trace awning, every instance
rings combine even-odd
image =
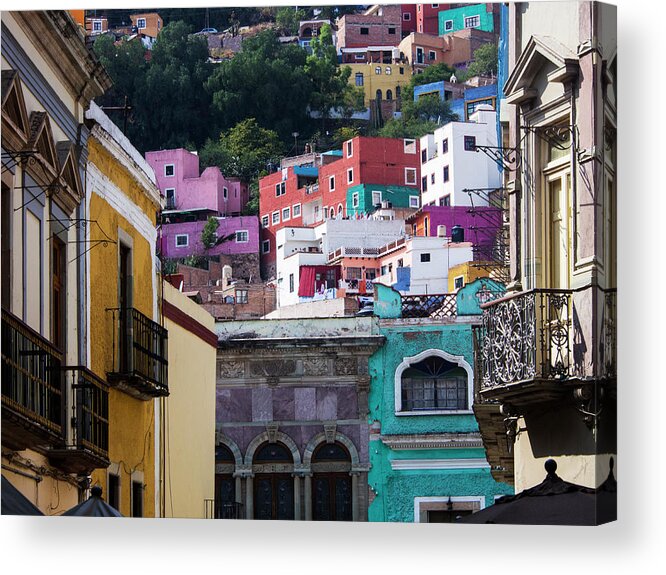
[[[30,501],[3,475],[1,485],[1,511],[2,515],[22,515],[43,516],[44,514]]]

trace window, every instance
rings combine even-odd
[[[132,490],[131,494],[132,504],[132,517],[143,517],[143,483],[136,481],[132,481]]]
[[[177,234],[175,237],[175,243],[176,247],[187,247],[189,243],[189,235],[187,234]]]
[[[354,141],[350,140],[346,142],[346,146],[347,156],[348,158],[353,156],[353,142]]]
[[[100,20],[97,20],[93,21],[92,29],[94,32],[98,32],[102,31],[102,21]]]
[[[329,179],[329,191],[331,191],[331,192],[335,190],[335,176],[330,176]]]
[[[166,209],[175,209],[175,188],[166,188],[165,191],[166,205]]]
[[[358,192],[354,192],[352,196],[352,206],[353,208],[357,208],[359,205],[359,196]]]
[[[457,289],[461,289],[464,285],[464,276],[458,276],[454,278],[454,289],[459,290]]]
[[[401,397],[400,406],[402,411],[437,410],[464,411],[468,409],[468,396],[467,373],[464,368],[441,357],[432,355],[416,363],[410,365],[401,373],[400,391]]]
[[[375,74],[377,75],[381,75],[381,66],[377,66],[376,68],[375,66]]]
[[[429,60],[433,61],[436,59],[436,55],[435,51],[431,50],[430,50],[428,54],[428,56]]]
[[[328,207],[324,207],[323,211],[324,217],[324,219],[328,219],[329,215],[329,209]]]
[[[279,223],[280,221],[280,212],[278,211],[276,211],[272,213],[272,224],[274,225]]]
[[[422,164],[426,163],[427,161],[427,149],[422,149],[421,152],[421,160]]]
[[[477,16],[467,17],[464,20],[464,27],[467,28],[474,28],[480,26],[480,15],[475,15]]]
[[[363,35],[368,35],[369,33],[369,28],[365,27],[361,27],[360,30],[360,34]]]
[[[290,274],[289,275],[289,292],[292,293],[294,292],[294,274],[292,273]]]
[[[423,48],[417,46],[416,51],[416,63],[421,64],[425,63],[424,62],[424,52]]]
[[[389,27],[388,30],[388,34],[391,35],[395,35],[396,31],[396,28],[392,27]]]
[[[403,142],[403,149],[405,154],[416,154],[417,152],[416,140],[414,139],[404,139]]]
[[[228,199],[228,189],[227,187],[223,187],[223,197],[225,201]]]
[[[405,13],[403,13],[403,20],[406,21],[410,21],[411,19],[411,14],[407,12]]]
[[[235,238],[236,243],[247,243],[249,240],[249,234],[247,230],[238,230],[240,231],[236,231]]]
[[[146,19],[144,18],[138,18],[137,21],[137,28],[140,29],[145,29],[146,27]]]
[[[439,203],[440,206],[449,206],[451,205],[450,194],[440,198]]]
[[[449,180],[449,166],[444,166],[443,169],[443,182],[448,182]]]
[[[282,221],[286,221],[291,219],[291,207],[287,207],[282,209]]]
[[[433,172],[430,177],[430,183],[434,185],[435,183],[435,173]]]
[[[165,177],[173,177],[175,174],[175,165],[173,164],[165,164],[164,169],[164,173]]]
[[[239,304],[248,304],[248,290],[236,290],[235,294],[236,298],[236,303]]]
[[[348,183],[352,183],[354,179],[353,168],[349,168],[347,171],[347,179]]]
[[[378,102],[382,100],[382,93],[381,89],[378,89],[376,92],[376,99]]]
[[[392,92],[389,88],[386,92],[386,100],[390,102],[393,98]]]
[[[448,153],[448,139],[444,139],[442,142],[442,154],[444,154]]]
[[[404,67],[400,67],[399,70],[400,75],[404,75]]]
[[[117,510],[121,509],[120,508],[120,476],[115,474],[109,473],[108,475],[107,498],[108,503]]]
[[[365,58],[365,54],[355,54],[355,59],[360,60],[364,60]]]
[[[412,208],[418,208],[419,206],[419,197],[417,196],[410,196],[409,199],[409,207]]]
[[[263,228],[264,228],[268,227],[269,223],[269,216],[267,215],[263,216],[262,215],[261,222]]]
[[[431,6],[434,10],[434,8],[438,8],[439,6],[439,4],[431,4]]]
[[[431,253],[424,253],[420,254],[420,261],[423,263],[427,263],[431,261],[430,254]]]
[[[416,185],[417,179],[417,172],[416,168],[405,168],[405,184],[408,185]]]
[[[358,86],[363,86],[364,84],[364,78],[363,73],[356,73],[355,76],[355,85]]]
[[[296,218],[301,216],[301,204],[295,204],[294,206],[293,204],[292,213],[293,217]]]
[[[446,20],[444,23],[444,28],[445,32],[448,32],[453,30],[453,20]]]
[[[427,176],[423,176],[422,179],[422,190],[423,192],[427,191],[427,188],[428,180]]]
[[[381,205],[382,199],[382,195],[381,191],[372,191],[372,202],[373,206]]]
[[[466,107],[466,114],[468,118],[473,114],[480,105],[485,104],[490,105],[495,110],[495,98],[486,98],[488,99],[483,99],[467,102]]]
[[[386,67],[385,70],[385,74],[387,75],[391,75],[392,71],[393,70],[389,67]],[[388,97],[387,98],[388,100]]]
[[[262,253],[265,254],[270,252],[270,240],[266,240],[262,241]]]
[[[275,193],[276,197],[278,197],[285,194],[286,192],[286,182],[283,181],[275,185]]]
[[[464,136],[464,150],[467,151],[476,151],[476,141],[474,136]]]
[[[340,203],[338,206],[338,214],[342,219],[343,211],[343,205]]]

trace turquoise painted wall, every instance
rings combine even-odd
[[[411,195],[420,199],[420,189],[413,187],[393,185],[363,184],[359,184],[348,188],[346,202],[347,206],[347,214],[351,216],[359,214],[370,213],[374,211],[375,207],[372,200],[372,192],[375,191],[381,192],[381,199],[392,203],[392,207],[397,208],[405,208],[409,207],[409,199]],[[353,195],[358,192],[359,205],[354,208],[353,201]]]
[[[474,28],[489,32],[494,32],[493,16],[492,12],[487,12],[486,4],[475,4],[438,12],[438,25],[439,35],[447,34],[465,29],[465,18],[479,16],[480,25]],[[447,30],[445,26],[446,21],[453,21],[453,28]]]
[[[381,319],[379,326],[380,334],[385,336],[387,342],[370,358],[369,369],[371,380],[369,399],[369,422],[382,436],[399,435],[424,435],[438,433],[478,433],[478,425],[473,414],[395,415],[395,373],[404,358],[414,356],[428,349],[442,350],[452,355],[460,356],[473,367],[472,321],[476,321],[481,312],[476,294],[481,290],[499,290],[502,286],[490,280],[478,280],[462,288],[457,295],[461,313],[457,318],[442,322],[434,322],[427,319]],[[496,482],[492,477],[489,468],[444,470],[392,470],[390,462],[395,459],[485,459],[483,447],[467,449],[392,449],[371,435],[369,483],[374,497],[369,507],[369,521],[414,522],[414,501],[415,497],[484,496],[486,506],[493,504],[495,496],[513,493],[512,486]],[[389,315],[395,317],[395,292],[383,286],[376,286],[377,296],[376,308],[385,302]]]

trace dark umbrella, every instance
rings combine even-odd
[[[2,515],[45,515],[13,485],[9,480],[2,476],[1,484],[2,488],[1,493],[1,511]]]
[[[612,471],[613,467],[612,458],[609,477],[598,489],[594,489],[564,481],[555,472],[558,464],[550,458],[545,464],[547,475],[543,482],[516,495],[500,497],[492,506],[460,519],[459,523],[485,523],[541,525],[597,525],[616,519],[616,485]]]
[[[81,503],[62,514],[64,516],[77,516],[100,517],[123,517],[117,510],[102,499],[102,488],[98,486],[94,486],[91,490],[91,495],[89,499]]]

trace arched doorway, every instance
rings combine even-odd
[[[271,443],[267,442],[258,447],[253,457],[252,466],[254,474],[254,519],[273,520],[285,520],[294,519],[294,501],[293,458],[290,450],[281,442]]]
[[[391,89],[387,89],[386,94],[386,100],[388,101],[392,101],[393,99],[393,97]]]
[[[379,103],[382,99],[382,93],[381,89],[378,89],[376,92],[376,99]]]
[[[313,453],[311,467],[313,474],[313,520],[326,521],[352,521],[353,517],[352,510],[352,479],[350,475],[351,465],[351,458],[346,448],[340,442],[320,444]]]
[[[236,482],[233,473],[235,465],[235,458],[231,450],[224,444],[216,445],[215,456],[215,519],[235,519],[240,517],[240,505],[237,501],[236,486]]]

